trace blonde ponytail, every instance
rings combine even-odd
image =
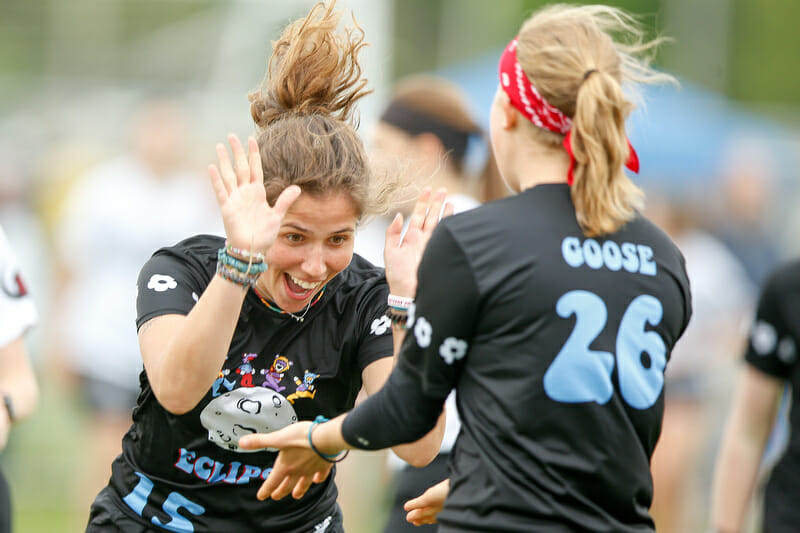
[[[643,29],[634,17],[617,8],[602,5],[574,6],[560,4],[545,8],[533,14],[522,26],[518,39],[517,57],[526,74],[535,84],[544,99],[572,118],[571,143],[575,159],[574,178],[571,193],[579,224],[587,236],[597,236],[614,232],[634,217],[643,204],[644,194],[625,174],[623,167],[629,155],[625,121],[635,106],[623,91],[622,83],[628,83],[631,88],[640,83],[675,82],[671,76],[653,70],[650,66],[653,52],[666,39],[645,40]],[[537,137],[555,146],[564,139],[561,135],[544,131]]]

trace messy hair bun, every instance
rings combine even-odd
[[[288,185],[298,185],[304,193],[319,197],[331,194],[346,194],[352,199],[359,218],[384,212],[394,200],[398,187],[394,181],[383,179],[373,179],[363,143],[357,132],[356,102],[369,92],[357,55],[366,45],[363,32],[353,20],[353,27],[337,30],[342,13],[334,11],[335,2],[316,4],[305,18],[290,24],[274,44],[267,73],[258,90],[250,94],[251,114],[255,122],[267,197],[271,204]]]
[[[366,88],[367,80],[362,77],[362,71],[358,61],[358,54],[367,44],[364,39],[364,33],[354,20],[354,26],[337,34],[336,30],[343,12],[334,12],[335,1],[328,5],[321,2],[314,6],[306,17],[289,25],[273,45],[273,52],[269,62],[268,71],[261,85],[260,90],[249,95],[252,116],[258,128],[263,128],[289,114],[304,115],[322,114],[342,121],[353,121],[356,100],[372,91]]]

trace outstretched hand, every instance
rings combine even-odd
[[[426,187],[419,196],[409,220],[408,228],[403,236],[403,218],[401,214],[397,214],[387,230],[384,253],[387,280],[391,293],[399,296],[414,297],[416,293],[417,281],[417,272],[425,247],[440,219],[452,214],[453,210],[452,204],[446,202],[447,191],[443,188],[433,193],[430,187]]]
[[[449,492],[449,479],[446,479],[441,482],[427,489],[423,494],[416,498],[409,500],[404,504],[404,508],[407,512],[406,520],[416,526],[427,524],[433,524],[437,522],[437,515],[442,509],[446,498]]]
[[[274,206],[270,207],[267,201],[258,146],[254,137],[248,137],[248,154],[235,134],[229,134],[228,139],[232,150],[234,163],[233,165],[227,150],[222,143],[217,144],[216,149],[220,166],[209,165],[209,175],[220,209],[227,238],[230,245],[236,248],[248,250],[254,253],[265,253],[275,240],[282,219],[288,209],[301,193],[300,188],[294,185],[286,188],[277,199]]]
[[[257,492],[257,499],[262,500],[269,498],[279,500],[290,494],[296,499],[302,498],[313,483],[322,483],[330,473],[333,463],[324,460],[309,447],[308,434],[311,422],[298,422],[271,433],[265,434],[259,433],[245,436],[239,439],[239,446],[244,449],[253,450],[268,448],[276,448],[280,450],[271,472]]]

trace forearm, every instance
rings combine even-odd
[[[228,352],[246,292],[245,288],[225,280],[218,276],[214,277],[189,314],[181,319],[167,333],[167,342],[154,341],[163,348],[148,349],[153,343],[145,339],[146,332],[140,331],[146,366],[151,385],[160,403],[168,410],[176,414],[187,412],[196,405],[218,377]],[[145,355],[151,351],[158,351],[154,358]]]
[[[742,531],[747,513],[757,480],[761,458],[767,438],[748,438],[734,421],[726,429],[715,469],[712,488],[711,514],[712,526],[725,533],[737,533]]]
[[[410,464],[417,467],[424,466],[434,459],[439,452],[445,429],[446,418],[443,410],[435,425],[420,438],[412,442],[391,446],[396,455]],[[392,369],[396,366],[400,349],[406,334],[406,330],[394,325],[392,329],[393,334],[394,350],[395,355],[392,359]],[[384,374],[370,373],[368,392],[372,395],[383,388],[389,376],[388,372]],[[404,397],[413,397],[404,395]]]
[[[740,379],[726,426],[714,474],[712,489],[711,513],[712,525],[725,533],[738,533],[742,530],[757,480],[764,450],[777,413],[779,396],[783,385],[780,380],[763,374],[753,368],[745,367]]]
[[[426,466],[437,456],[440,449],[444,434],[446,421],[446,415],[443,409],[433,429],[420,439],[412,443],[396,445],[391,448],[396,455],[414,467],[419,467]]]
[[[420,446],[429,446],[428,452],[435,448],[427,463],[438,453],[443,427],[443,417],[439,418],[443,411],[444,399],[425,396],[418,381],[400,369],[395,369],[385,386],[374,395],[368,398],[348,414],[342,424],[342,435],[347,442],[354,447],[371,450],[382,449],[402,444],[415,443],[427,435]],[[442,423],[442,427],[431,433],[438,421]]]

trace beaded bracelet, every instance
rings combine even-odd
[[[264,262],[265,258],[263,253],[251,253],[251,251],[237,248],[233,247],[226,239],[225,244],[225,249],[228,254],[233,256],[237,259],[243,260],[244,262],[260,263]]]
[[[229,254],[226,247],[218,250],[217,257],[218,261],[244,274],[249,275],[253,274],[257,275],[262,273],[268,269],[267,263],[263,262],[245,262]]]
[[[409,309],[411,305],[415,302],[414,298],[398,296],[397,295],[389,294],[388,299],[388,305],[392,308],[399,311],[405,311]]]
[[[385,314],[390,320],[393,326],[404,330],[408,329],[408,315],[407,310],[399,310],[396,308],[389,306],[386,311]]]
[[[220,275],[224,279],[244,287],[254,287],[258,278],[258,274],[246,274],[219,261],[217,263],[216,273]]]
[[[309,428],[308,435],[308,441],[311,449],[324,460],[330,463],[338,463],[345,459],[349,453],[349,450],[344,450],[342,455],[339,456],[341,452],[334,454],[325,454],[321,452],[314,446],[312,438],[312,433],[315,426],[328,421],[329,419],[319,414],[314,420]]]

